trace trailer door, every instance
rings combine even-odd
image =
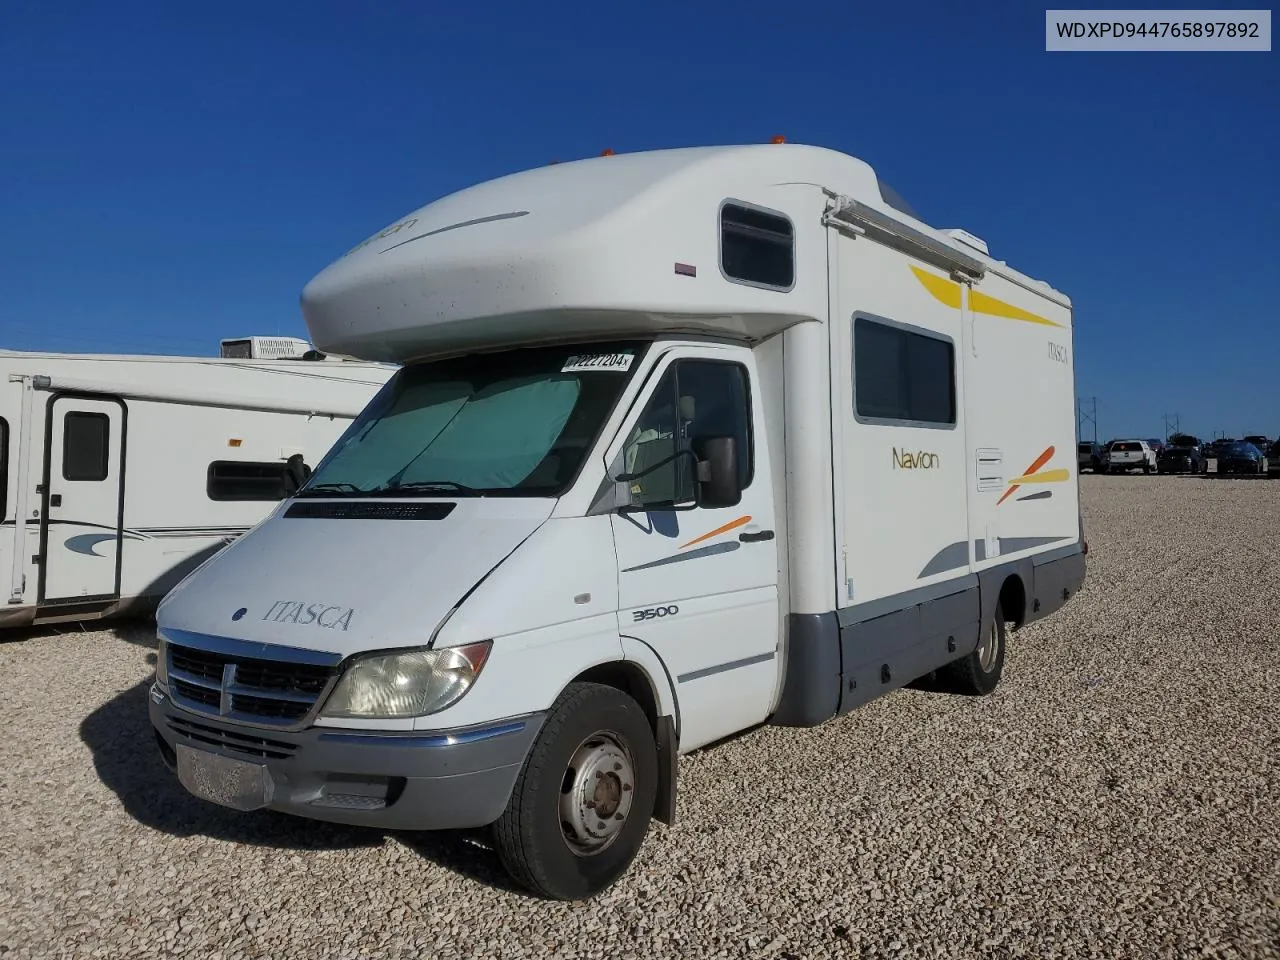
[[[41,604],[77,603],[112,600],[118,597],[123,523],[124,406],[120,400],[103,397],[57,396],[50,401],[47,424],[41,529],[41,578],[39,600]]]

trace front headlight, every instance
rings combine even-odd
[[[162,636],[158,636],[158,640],[156,666],[156,683],[163,689],[167,690],[168,686],[167,663],[167,642]]]
[[[356,659],[346,670],[332,692],[322,712],[327,717],[364,718],[399,718],[414,717],[437,712],[453,704],[467,693],[478,677],[489,655],[491,641],[450,648],[371,655]]]

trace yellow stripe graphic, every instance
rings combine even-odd
[[[1050,470],[1026,475],[1009,480],[1008,483],[1012,485],[1018,485],[1061,482],[1068,480],[1070,472],[1065,468]]]
[[[970,307],[974,312],[1055,327],[1061,327],[1062,325],[987,295],[975,290],[970,293]]]
[[[911,269],[923,286],[938,300],[946,306],[956,309],[961,308],[961,296],[960,285],[955,282],[920,269],[911,264]]]
[[[973,289],[970,294],[970,308],[973,312],[1054,327],[1063,327],[1060,324]],[[932,296],[947,307],[957,309],[961,308],[961,289],[958,283],[911,265],[910,268],[919,281]]]

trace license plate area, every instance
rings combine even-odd
[[[264,765],[231,758],[179,744],[176,748],[178,777],[183,786],[194,795],[211,802],[241,811],[250,811],[263,808],[271,802],[274,786],[268,767]]]

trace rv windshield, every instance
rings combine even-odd
[[[645,345],[634,342],[522,349],[496,354],[471,355],[409,365],[398,371],[335,444],[298,495],[302,497],[453,497],[482,495],[557,496],[570,485],[626,383]]]

